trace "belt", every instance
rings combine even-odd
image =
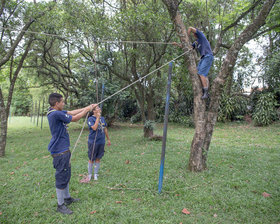
[[[70,152],[69,148],[68,150],[65,151],[60,153],[52,154],[52,157],[55,158],[56,157]]]

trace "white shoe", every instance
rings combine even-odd
[[[98,174],[94,174],[94,180],[98,180]]]

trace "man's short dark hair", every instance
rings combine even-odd
[[[63,97],[61,94],[55,93],[53,93],[49,95],[49,102],[50,106],[55,106],[56,102],[60,102]]]

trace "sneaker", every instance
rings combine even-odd
[[[98,180],[98,174],[94,174],[94,180]]]
[[[79,198],[73,199],[75,198],[69,197],[71,198],[65,198],[64,201],[65,205],[69,205],[74,202],[76,202],[80,200]]]
[[[207,91],[206,90],[201,98],[202,99],[206,99],[210,96],[209,95]]]
[[[64,203],[62,205],[58,205],[57,208],[57,212],[59,212],[63,214],[71,214],[74,212],[72,211],[68,208],[67,207]]]

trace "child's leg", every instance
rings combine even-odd
[[[88,164],[88,175],[89,181],[91,179],[93,167],[93,161],[90,161],[89,159]]]
[[[71,197],[69,191],[69,183],[68,183],[66,188],[64,190],[64,198],[70,198]]]
[[[56,188],[57,200],[59,206],[63,204],[64,204],[64,193],[65,189],[60,189]]]
[[[100,166],[100,159],[96,159],[95,162],[94,171],[94,175],[98,175],[99,170]]]

